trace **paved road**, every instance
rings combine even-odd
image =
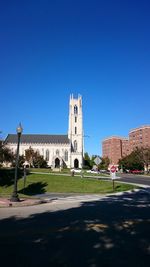
[[[149,266],[150,258],[150,196],[149,189],[143,190],[132,193],[125,193],[108,197],[103,197],[96,195],[95,200],[87,197],[86,201],[78,197],[78,201],[76,201],[70,196],[64,199],[55,200],[49,203],[33,207],[15,208],[4,208],[0,210],[0,248],[1,262],[3,266],[27,267],[34,266],[43,266],[84,267],[97,267],[101,266],[108,267],[144,267]]]
[[[150,186],[150,176],[139,175],[125,174],[121,174],[121,175],[119,174],[120,177],[119,180],[124,182],[138,184]]]

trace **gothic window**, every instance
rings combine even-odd
[[[78,159],[75,159],[74,162],[74,168],[78,168],[79,167],[79,163]]]
[[[77,141],[75,139],[74,144],[74,152],[78,151],[77,150]]]
[[[56,155],[59,156],[59,150],[57,148],[56,152]]]
[[[75,134],[77,134],[77,127],[75,127]]]
[[[49,150],[47,148],[46,153],[46,161],[49,161]]]
[[[68,161],[68,152],[69,151],[65,150],[65,161]]]
[[[78,108],[75,104],[74,109],[74,114],[78,114]]]

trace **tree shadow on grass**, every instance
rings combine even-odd
[[[31,195],[29,196],[40,194],[44,194],[46,191],[45,187],[48,185],[46,182],[37,182],[35,183],[29,184],[26,188],[19,190],[18,193],[21,193],[27,195]]]
[[[47,205],[47,211],[23,217],[14,216],[0,220],[0,240],[1,262],[5,262],[5,266],[9,266],[12,264],[17,267],[35,266],[77,267],[143,267],[149,266],[150,258],[150,214],[149,195],[135,193],[131,194],[126,193],[121,196],[113,196],[102,199],[99,201],[83,203],[73,208],[65,208],[60,205],[61,210],[57,210],[52,212],[48,211]],[[34,207],[32,209],[34,214]]]
[[[7,187],[12,185],[13,183],[14,185],[15,169],[13,168],[11,169],[0,169],[0,186],[3,187]],[[18,169],[17,178],[18,180],[23,177],[23,170]]]

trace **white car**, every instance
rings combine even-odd
[[[81,170],[79,169],[71,169],[71,172],[80,173],[81,173]]]
[[[89,170],[85,172],[89,173],[98,174],[99,172],[100,171],[93,170]]]

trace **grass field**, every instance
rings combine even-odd
[[[33,168],[29,169],[30,172],[33,173],[31,172],[38,173],[45,173],[58,174],[56,173],[61,174],[66,174],[71,175],[71,173],[70,169],[64,169],[59,172],[53,172],[51,169],[47,168],[46,169],[42,168]],[[82,170],[82,172],[85,177],[90,175],[91,176],[98,176],[105,177],[109,177],[109,174],[103,173],[96,173],[98,174],[94,173],[87,173],[86,170]],[[75,175],[81,175],[81,173],[75,173]]]
[[[26,186],[24,190],[24,179],[20,177],[18,181],[18,192],[20,196],[31,196],[48,192],[75,193],[100,193],[104,194],[107,193],[111,193],[113,192],[112,181],[108,181],[98,180],[90,178],[82,178],[78,176],[73,176],[75,177],[61,175],[45,174],[40,174],[36,173],[38,174],[31,174],[27,175],[26,180]],[[4,176],[3,179],[0,179],[0,196],[4,196],[4,195],[8,196],[11,195],[13,188],[13,177],[10,181],[10,177],[5,178]],[[125,191],[128,190],[136,188],[138,188],[132,185],[115,182],[115,192]]]

